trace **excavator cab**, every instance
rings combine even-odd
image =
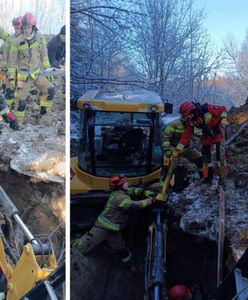
[[[155,115],[147,113],[123,112],[112,112],[85,110],[81,117],[84,125],[82,128],[82,142],[79,150],[78,165],[81,170],[97,177],[109,177],[115,174],[122,173],[129,177],[143,176],[150,173],[160,167],[160,163],[158,159],[152,160],[153,153],[155,146],[154,141],[156,132],[155,131]]]
[[[99,90],[89,92],[77,100],[77,106],[80,110],[80,128],[81,138],[78,152],[78,156],[71,159],[71,214],[72,226],[80,223],[83,215],[90,217],[92,214],[96,217],[103,207],[110,193],[108,182],[109,177],[116,174],[125,174],[128,178],[129,184],[134,185],[144,185],[148,186],[154,182],[158,184],[163,160],[163,153],[161,147],[161,113],[164,112],[164,106],[160,97],[155,93],[143,90],[132,90],[120,92],[108,92]],[[94,212],[88,208],[93,208]]]

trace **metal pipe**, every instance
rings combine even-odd
[[[161,221],[160,215],[161,217],[160,212],[157,212],[156,215],[156,226],[160,225]]]
[[[160,300],[160,289],[159,285],[157,286],[155,286],[153,292],[153,300]]]
[[[32,243],[37,244],[38,244],[34,237],[28,228],[22,220],[18,214],[19,213],[15,213],[14,212],[13,217],[23,232],[27,238],[29,242],[32,241]]]
[[[48,294],[51,300],[58,300],[58,299],[53,288],[50,284],[49,281],[45,280],[47,281],[44,281],[44,283],[46,287]]]

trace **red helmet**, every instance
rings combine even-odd
[[[112,190],[113,189],[117,187],[121,187],[126,181],[127,183],[127,177],[117,176],[119,175],[113,175],[115,176],[111,176],[109,179],[109,186]]]
[[[189,115],[192,111],[196,109],[196,107],[194,103],[190,101],[186,102],[185,102],[180,105],[179,109],[179,113],[182,114],[183,118],[184,117],[190,116]]]
[[[28,12],[26,13],[25,13],[21,20],[21,23],[22,27],[29,26],[27,25],[31,26],[29,25],[34,26],[36,26],[36,20],[32,13]]]
[[[19,29],[21,26],[21,21],[22,17],[21,16],[16,18],[15,17],[12,21],[12,24],[14,28]]]
[[[182,285],[177,285],[173,287],[169,290],[169,299],[172,300],[189,300],[191,296],[191,294],[190,289]]]

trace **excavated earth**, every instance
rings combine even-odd
[[[61,96],[61,88],[59,79],[54,79],[56,92],[53,109],[45,115],[41,117],[35,109],[35,101],[37,96],[30,95],[27,107],[27,112],[24,123],[19,131],[13,131],[6,123],[1,130],[0,139],[0,184],[18,209],[22,219],[34,236],[38,238],[49,238],[54,248],[56,256],[61,262],[64,258],[65,242],[65,101]],[[15,234],[15,238],[21,248],[23,240],[23,236],[19,228],[13,223]]]

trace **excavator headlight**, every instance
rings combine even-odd
[[[83,104],[83,108],[86,109],[91,109],[91,107],[90,103],[87,103],[87,102]]]
[[[156,105],[152,105],[150,109],[151,109],[152,112],[156,112],[157,110],[157,106]]]

